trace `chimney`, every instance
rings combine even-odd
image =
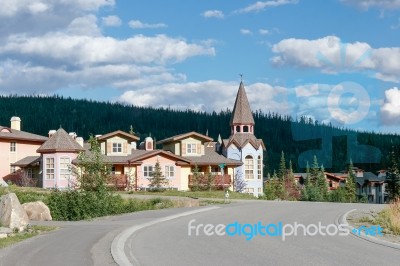
[[[75,140],[76,140],[77,136],[78,135],[74,132],[70,132],[69,135],[70,136]]]
[[[150,137],[146,137],[145,139],[144,148],[146,151],[149,150],[153,150],[154,147],[153,146],[154,142],[153,144],[153,139]]]
[[[20,131],[21,129],[21,119],[19,117],[13,116],[10,121],[11,121],[11,129]]]
[[[78,144],[83,147],[84,145],[84,139],[81,137],[76,137],[76,139],[75,139]]]
[[[49,138],[51,138],[56,132],[56,130],[50,130],[48,134]]]

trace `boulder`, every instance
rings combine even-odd
[[[16,228],[20,231],[24,230],[25,226],[29,223],[29,219],[25,211],[22,207],[15,193],[10,193],[3,195],[0,199],[0,222],[3,226],[8,227],[13,229]]]
[[[0,227],[0,239],[3,238],[7,238],[8,236],[9,235],[13,233],[12,229],[10,228],[4,227]]]
[[[37,201],[35,202],[31,202],[22,204],[22,206],[28,216],[30,220],[39,221],[51,221],[52,219],[49,208],[41,201]]]
[[[0,180],[0,187],[8,187],[8,185],[1,177]]]

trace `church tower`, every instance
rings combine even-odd
[[[255,123],[247,97],[243,82],[240,83],[230,122],[231,130],[231,135],[228,139],[224,139],[222,145],[223,143],[222,153],[228,158],[242,161],[243,165],[236,168],[235,171],[235,178],[241,178],[246,182],[246,186],[243,192],[259,196],[263,195],[263,153],[265,149],[265,146],[262,140],[255,137],[254,132]]]

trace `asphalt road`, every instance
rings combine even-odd
[[[195,236],[195,230],[191,231],[192,235],[188,236],[188,223],[194,219],[192,226],[200,224],[227,225],[236,221],[242,224],[248,223],[253,224],[258,222],[292,224],[296,222],[308,225],[320,222],[324,225],[335,223],[341,215],[352,209],[382,208],[382,205],[291,202],[244,201],[225,205],[207,211],[180,217],[171,216],[202,208],[176,209],[142,212],[90,221],[80,222],[54,223],[62,226],[60,230],[25,241],[12,247],[0,250],[0,265],[115,265],[110,251],[113,241],[132,228],[139,229],[125,240],[119,254],[124,254],[129,261],[141,265],[400,265],[400,251],[372,243],[352,236],[288,236],[284,241],[279,237],[257,235],[251,241],[242,235],[206,236],[203,229],[199,236]],[[158,220],[165,217],[169,218],[163,221]]]

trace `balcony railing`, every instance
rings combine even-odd
[[[192,188],[196,186],[201,189],[211,188],[213,189],[222,190],[231,186],[232,181],[231,179],[231,175],[226,175],[228,174],[222,175],[212,175],[212,180],[208,180],[209,176],[201,174],[197,177],[197,181],[193,175],[189,175],[189,188]]]
[[[110,179],[109,186],[113,187],[117,190],[124,190],[127,188],[128,184],[128,180],[127,175],[122,175],[124,174],[119,175],[113,174]]]

